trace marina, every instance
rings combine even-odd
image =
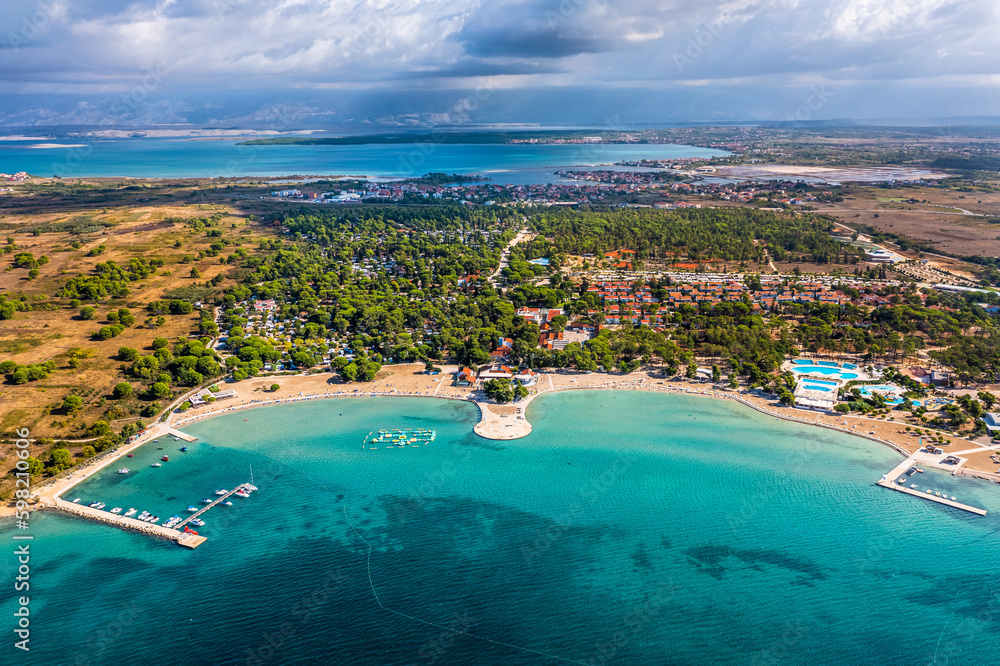
[[[205,507],[190,515],[176,524],[176,529],[182,530],[187,523],[191,523],[196,525],[205,524],[200,521],[196,523],[200,516],[219,504],[227,500],[232,495],[237,494],[246,497],[257,488],[251,483],[245,483],[238,486],[231,491],[228,491],[217,499],[208,504]]]
[[[906,459],[877,481],[876,485],[898,491],[910,495],[982,516],[987,514],[987,510],[958,502],[953,498],[949,499],[946,495],[942,495],[939,490],[936,494],[932,489],[917,489],[917,485],[909,482],[915,472],[924,471],[916,466],[918,461],[916,457],[911,457]]]

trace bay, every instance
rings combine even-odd
[[[200,440],[190,445],[167,437],[136,452],[128,476],[105,470],[73,490],[82,500],[152,511],[163,518],[248,479],[251,465],[258,493],[205,514],[207,542],[195,550],[49,512],[32,514],[31,653],[15,654],[18,664],[206,663],[455,664],[827,664],[1000,663],[992,568],[998,556],[998,501],[993,486],[944,476],[920,475],[991,513],[980,518],[873,485],[899,458],[885,446],[837,432],[780,421],[727,401],[630,391],[576,391],[540,397],[527,410],[535,430],[523,440],[493,443],[471,433],[479,412],[468,403],[418,398],[331,399],[296,403],[224,415],[185,428]],[[383,428],[434,428],[438,439],[423,447],[374,450],[361,446],[367,432]],[[16,564],[11,553],[0,559],[0,579],[13,581]],[[13,593],[0,600],[0,615],[12,623]],[[0,540],[12,545],[13,524],[0,524]],[[166,453],[171,460],[158,469],[148,465]]]
[[[192,140],[143,138],[135,139],[51,141],[43,143],[29,143],[22,141],[0,141],[0,172],[13,173],[20,171],[43,177],[102,177],[123,176],[141,178],[228,177],[306,175],[338,175],[407,178],[434,172],[485,175],[500,184],[524,184],[563,181],[551,172],[563,167],[608,164],[625,160],[711,157],[727,155],[726,151],[669,144],[579,144],[565,145],[509,144],[442,144],[434,143],[333,146],[319,145],[242,145],[230,140]]]

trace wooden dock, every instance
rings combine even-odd
[[[916,457],[909,457],[875,483],[877,485],[941,504],[966,511],[978,515],[983,516],[987,514],[986,510],[952,500],[942,496],[938,496],[925,490],[922,492],[897,483],[898,479],[905,476],[905,472],[918,464]]]
[[[176,525],[174,529],[181,531],[186,524],[229,498],[241,489],[247,488],[250,484],[246,483],[238,486],[224,495],[217,497],[219,498],[207,505],[198,511],[192,514]]]

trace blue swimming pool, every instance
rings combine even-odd
[[[815,365],[801,366],[792,369],[793,374],[805,375],[806,374],[821,374],[821,375],[838,377],[842,379],[856,379],[859,375],[851,372],[847,372],[835,367],[827,367]]]
[[[899,387],[892,385],[865,385],[857,387],[862,395],[869,395],[874,392],[885,393],[892,393],[894,394],[901,389]]]
[[[836,388],[828,386],[812,384],[807,383],[803,385],[805,389],[819,391],[828,392],[832,392],[836,390]]]

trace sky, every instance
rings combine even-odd
[[[313,124],[427,125],[504,122],[609,125],[663,121],[798,120],[1000,116],[1000,50],[991,47],[1000,31],[1000,3],[991,0],[263,0],[13,0],[0,5],[0,124],[80,123],[225,122],[250,125]]]

